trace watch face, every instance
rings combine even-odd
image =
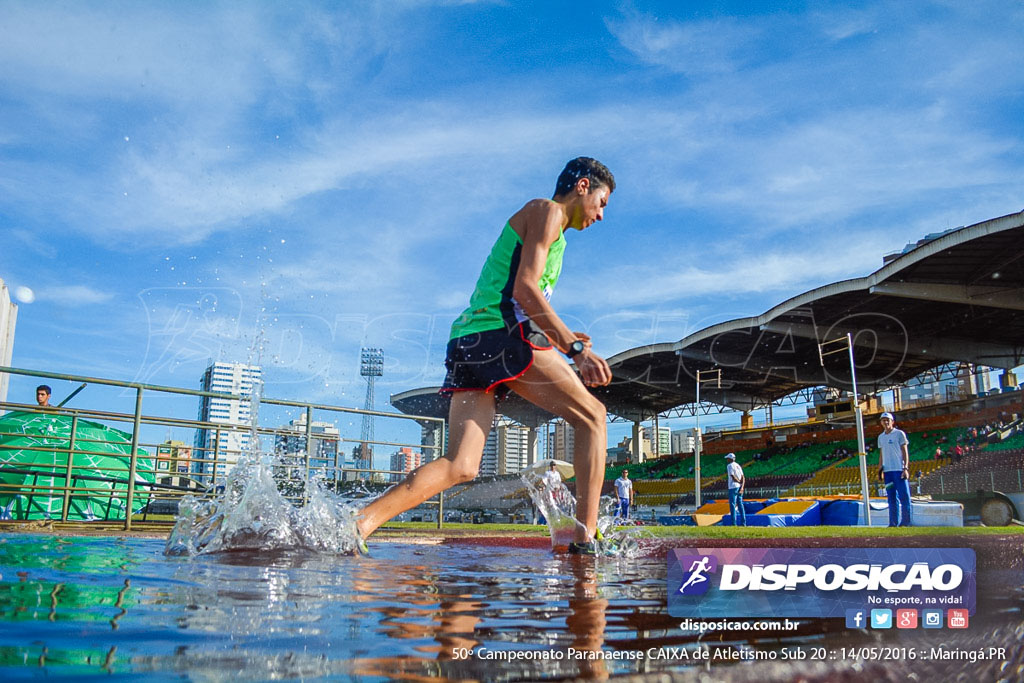
[[[570,349],[572,356],[582,352],[585,348],[582,341],[577,340],[571,344]]]

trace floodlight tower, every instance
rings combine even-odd
[[[364,411],[374,411],[375,379],[383,375],[384,356],[382,348],[364,347],[361,351],[360,374],[367,380],[367,390],[364,405]],[[360,456],[359,460],[356,464],[357,469],[373,469],[373,464],[372,454],[374,437],[374,423],[372,414],[364,414],[362,422]]]

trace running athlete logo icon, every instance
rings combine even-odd
[[[679,563],[688,573],[684,577],[678,592],[683,595],[699,595],[707,592],[711,583],[708,578],[707,574],[717,571],[717,558],[709,555],[695,555],[679,557]]]

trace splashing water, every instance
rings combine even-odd
[[[550,531],[553,550],[565,550],[575,538],[576,531],[584,526],[576,519],[576,500],[563,482],[553,485],[544,481],[543,477],[534,472],[526,472],[521,478],[534,504],[545,519]],[[598,541],[600,554],[621,557],[636,557],[639,551],[638,538],[641,531],[637,528],[617,528],[621,521],[615,514],[616,504],[612,497],[601,498],[597,525],[598,535],[602,540]]]
[[[535,472],[531,471],[520,476],[532,501],[546,521],[550,531],[553,548],[566,548],[574,539],[577,528],[582,528],[582,524],[576,519],[576,501],[564,484],[551,485]]]
[[[181,501],[178,519],[165,547],[165,555],[191,555],[239,550],[278,550],[301,549],[348,554],[355,552],[357,504],[327,490],[319,480],[305,483],[308,499],[305,505],[297,507],[281,494],[273,474],[274,459],[269,456],[257,454],[244,456],[228,475],[222,492],[211,498],[186,497]]]
[[[327,490],[319,478],[306,479],[302,482],[306,503],[301,506],[294,505],[281,492],[274,471],[275,466],[287,473],[290,469],[286,463],[261,452],[258,426],[263,382],[255,379],[248,399],[250,410],[250,439],[248,451],[229,472],[222,491],[211,497],[185,496],[179,504],[178,518],[165,547],[166,555],[191,555],[239,550],[266,550],[273,551],[299,549],[351,554],[357,547],[356,518],[359,508],[357,504]]]

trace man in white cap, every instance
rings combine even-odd
[[[724,456],[728,463],[727,468],[728,490],[730,513],[733,526],[746,526],[746,517],[743,502],[743,494],[745,486],[745,480],[742,467],[737,463],[735,454],[731,452]]]
[[[614,486],[616,490],[618,499],[618,516],[624,520],[629,520],[630,508],[633,501],[633,489],[628,470],[624,469],[619,478],[614,481]]]
[[[894,416],[886,411],[879,418],[884,431],[878,436],[879,466],[878,477],[884,482],[888,500],[889,516],[889,527],[904,526],[911,526],[911,512],[909,478],[909,462],[908,439],[903,431],[894,427]]]

